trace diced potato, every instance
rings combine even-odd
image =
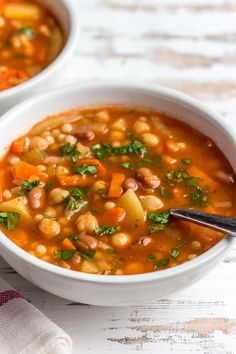
[[[4,13],[5,18],[12,20],[12,19],[21,20],[36,20],[40,18],[41,12],[39,6],[35,4],[23,3],[18,3],[20,4],[14,3],[10,3],[5,5],[3,15]]]
[[[145,221],[145,213],[140,201],[137,196],[135,192],[131,189],[128,189],[119,199],[117,204],[125,210],[129,219],[133,224],[142,225]]]
[[[0,211],[3,212],[15,212],[20,214],[21,216],[21,222],[26,223],[28,224],[33,222],[33,218],[30,213],[30,211],[28,207],[24,202],[24,197],[19,197],[14,199],[0,203]]]
[[[97,266],[92,262],[91,261],[83,260],[83,262],[81,266],[81,269],[80,269],[82,272],[95,274],[99,272],[99,270]]]

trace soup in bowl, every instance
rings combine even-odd
[[[53,1],[43,0],[39,1],[15,0],[2,0],[0,4],[0,113],[2,113],[24,98],[33,94],[41,88],[45,88],[45,84],[59,77],[58,74],[60,69],[64,69],[63,65],[71,53],[77,40],[77,29],[78,19],[75,15],[73,7],[70,1],[64,0]]]
[[[0,241],[3,245],[3,256],[18,270],[17,258],[24,258],[24,268],[19,271],[25,276],[30,271],[30,280],[48,290],[71,299],[96,304],[126,304],[139,301],[146,289],[153,286],[154,294],[146,294],[144,298],[154,298],[187,285],[201,276],[201,272],[210,268],[222,258],[229,247],[230,241],[224,240],[224,235],[189,223],[171,220],[168,210],[173,207],[198,209],[229,216],[235,215],[235,179],[234,170],[225,156],[234,148],[234,142],[229,132],[224,130],[213,114],[200,110],[197,104],[190,99],[171,91],[159,88],[88,84],[84,87],[72,86],[28,101],[8,113],[2,123],[2,131],[18,117],[24,117],[22,127],[7,138],[3,136],[3,144],[8,145],[0,165],[1,186],[0,227],[3,234]],[[101,294],[108,289],[105,299],[95,298],[93,294],[86,293],[93,288]],[[180,282],[176,285],[172,278],[175,273]],[[134,292],[142,285],[144,289],[139,293]],[[163,284],[164,288],[158,288],[158,283]],[[71,284],[73,288],[69,289],[65,284]],[[134,291],[129,299],[130,289]],[[46,279],[51,279],[55,287]],[[16,260],[12,253],[17,254]],[[117,296],[112,295],[118,290]]]

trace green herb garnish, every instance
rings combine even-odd
[[[98,235],[102,236],[106,235],[110,236],[114,234],[118,231],[119,231],[119,226],[110,227],[105,225],[102,225],[98,226],[95,230],[96,235]]]
[[[55,217],[48,215],[45,213],[43,214],[44,218],[48,219],[52,221],[56,221],[57,219]]]
[[[131,163],[133,162],[127,161],[122,163],[121,164],[120,166],[126,169],[133,170],[134,168],[133,164]]]
[[[190,159],[185,158],[181,159],[182,163],[184,163],[186,165],[191,165],[192,161],[191,159]]]
[[[84,207],[85,203],[83,202],[78,201],[73,199],[74,198],[70,198],[68,205],[68,211],[78,212],[79,211]]]
[[[78,234],[72,234],[68,236],[68,239],[72,241],[75,241],[79,239],[79,238]]]
[[[60,150],[63,157],[67,156],[72,155],[75,153],[75,147],[72,146],[68,143],[60,147]]]
[[[0,224],[4,224],[7,228],[10,231],[14,230],[17,225],[19,224],[20,218],[20,214],[15,212],[0,212]]]
[[[161,231],[165,228],[165,225],[159,224],[155,225],[150,225],[148,228],[149,234],[155,233]]]
[[[70,189],[70,193],[71,197],[72,197],[76,200],[79,200],[83,198],[86,194],[87,189],[85,188],[80,188],[77,187]]]
[[[172,193],[171,193],[164,187],[160,187],[159,192],[161,196],[167,199],[172,199],[173,197]]]
[[[143,155],[147,153],[147,150],[143,143],[140,142],[136,140],[134,140],[128,144],[124,146],[118,147],[113,147],[109,144],[108,143],[98,144],[94,144],[93,148],[95,155],[98,159],[103,159],[104,157],[116,155],[126,155],[135,154],[143,156]]]
[[[165,258],[158,260],[154,265],[154,270],[156,270],[161,267],[167,266],[169,263],[169,258]]]
[[[78,150],[74,152],[72,156],[72,162],[76,163],[78,160],[81,154],[82,153]]]
[[[173,258],[177,258],[180,254],[180,252],[177,248],[173,248],[171,251],[171,255]]]
[[[116,253],[114,249],[112,248],[108,248],[106,251],[107,253],[114,256],[115,254],[116,256]]]
[[[100,197],[104,199],[108,198],[107,197],[107,191],[104,187],[104,189],[98,189],[97,192]]]
[[[23,180],[22,182],[22,186],[26,191],[28,193],[34,188],[40,184],[40,182],[38,179],[32,182],[26,181],[28,180]]]
[[[152,262],[157,258],[153,255],[149,255],[147,258],[147,260],[150,262]]]
[[[75,167],[74,169],[74,173],[84,175],[95,175],[97,172],[97,167],[93,165],[91,165],[83,164],[83,165],[79,167]]]
[[[51,188],[53,183],[52,184],[52,180],[48,180],[46,183],[45,188],[47,194]]]
[[[21,28],[20,31],[20,32],[26,36],[26,37],[31,38],[33,37],[33,31],[32,27],[28,26],[25,26]]]
[[[164,225],[168,224],[169,220],[170,213],[168,211],[164,211],[159,213],[152,212],[148,212],[147,217],[148,220],[151,221],[152,221],[158,224]]]
[[[75,251],[71,250],[55,250],[54,252],[54,256],[57,258],[59,258],[66,261],[66,260],[70,260],[73,256],[75,253]]]

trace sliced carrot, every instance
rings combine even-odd
[[[59,183],[64,186],[79,186],[84,187],[82,186],[87,186],[91,185],[94,181],[94,177],[93,176],[83,175],[61,175],[59,176],[58,177]]]
[[[96,166],[98,171],[98,176],[100,177],[104,177],[106,174],[106,170],[104,166],[103,166],[99,160],[95,159],[81,159],[77,161],[76,165],[79,167],[83,165],[89,165]]]
[[[21,137],[19,138],[14,141],[13,142],[11,146],[11,152],[17,155],[20,155],[24,153],[25,143],[25,137]]]
[[[104,218],[105,219],[106,219],[108,224],[114,224],[114,225],[124,220],[125,216],[126,218],[126,213],[124,209],[120,207],[116,207],[116,208],[111,209],[107,211],[103,214]]]
[[[62,248],[66,250],[75,250],[75,246],[73,245],[72,241],[67,238],[66,238],[62,241],[61,245],[62,243]]]
[[[188,173],[192,176],[197,177],[201,179],[203,184],[213,188],[218,188],[219,186],[219,185],[214,179],[209,176],[204,172],[197,167],[195,166],[191,166],[190,168],[189,166]]]
[[[27,163],[23,161],[20,161],[14,168],[14,174],[17,180],[28,180],[31,176],[35,176],[39,178],[41,182],[47,182],[48,178],[48,176],[47,174],[43,172],[35,166]]]
[[[125,179],[125,175],[120,173],[113,173],[112,175],[112,179],[110,185],[109,191],[108,193],[108,197],[111,197],[118,198],[121,196],[122,192],[122,185]]]

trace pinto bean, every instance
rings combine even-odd
[[[123,183],[123,188],[126,189],[126,190],[131,188],[132,190],[136,191],[138,188],[138,184],[136,180],[132,178],[127,178]]]
[[[79,236],[79,240],[77,241],[76,242],[78,246],[79,247],[83,250],[86,251],[90,249],[92,250],[96,250],[98,246],[98,242],[96,238],[92,236],[84,234],[83,234]]]
[[[156,189],[160,184],[160,179],[155,175],[152,172],[149,168],[139,168],[137,171],[136,175],[138,179],[144,186],[152,189]]]
[[[44,206],[45,200],[45,189],[40,187],[41,186],[37,186],[32,189],[29,194],[29,201],[31,208],[35,210],[40,209]]]
[[[80,139],[90,141],[94,139],[95,137],[95,133],[91,130],[90,130],[86,127],[80,127],[79,129],[78,127],[74,133],[74,135],[75,135]]]
[[[144,246],[145,247],[149,245],[150,245],[150,244],[152,240],[151,238],[146,236],[147,237],[140,237],[138,241],[138,243],[140,246]]]

